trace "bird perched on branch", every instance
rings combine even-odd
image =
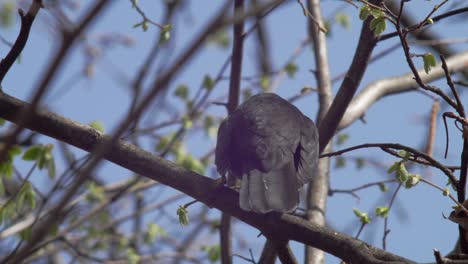
[[[272,211],[281,212],[291,212],[298,207],[301,187],[311,180],[317,167],[319,147],[317,129],[314,123],[297,108],[286,100],[273,93],[263,93],[251,97],[234,111],[221,123],[218,132],[215,161],[218,172],[223,176],[241,178],[240,199],[240,206],[243,210],[264,213]]]

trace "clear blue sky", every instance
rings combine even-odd
[[[141,64],[159,31],[153,26],[147,32],[131,27],[142,19],[130,6],[130,1],[115,1],[102,19],[87,32],[86,39],[93,45],[105,36],[116,34],[132,39],[132,47],[115,45],[102,50],[102,56],[97,63],[94,76],[85,79],[82,75],[84,64],[82,44],[77,45],[48,94],[44,106],[57,113],[83,123],[100,120],[109,132],[117,125],[127,110],[131,95],[127,89],[128,82]],[[421,183],[415,189],[401,190],[389,218],[390,233],[387,240],[388,249],[392,252],[419,262],[433,261],[432,248],[439,248],[444,255],[451,250],[457,237],[457,226],[441,217],[450,213],[452,203],[437,190]],[[400,143],[419,148],[423,147],[427,128],[426,118],[433,102],[421,93],[412,92],[386,98],[370,108],[366,115],[366,125],[358,121],[343,132],[350,134],[350,138],[341,148],[367,142],[383,142]],[[42,10],[32,30],[31,36],[21,58],[21,63],[15,65],[5,80],[3,89],[10,94],[24,100],[30,98],[36,83],[57,46],[54,29],[51,25],[51,14],[46,10]],[[306,36],[306,20],[299,6],[294,0],[267,16],[266,20],[272,49],[272,59],[275,69],[279,69],[291,55],[299,44]],[[340,1],[321,1],[325,16],[330,18],[339,7],[350,16],[350,30],[334,24],[328,43],[331,77],[348,69],[359,35],[360,25],[358,10]],[[360,225],[353,213],[352,208],[370,212],[373,217],[374,207],[387,205],[395,185],[389,185],[391,191],[384,195],[376,188],[360,192],[360,201],[344,194],[337,194],[329,198],[327,213],[328,225],[339,231],[355,235]],[[192,1],[174,26],[172,51],[171,60],[185,47],[217,9],[218,3],[206,1]],[[187,66],[170,87],[169,96],[177,84],[184,83],[189,85],[193,93],[200,85],[205,74],[216,75],[231,49],[224,50],[209,44]],[[370,166],[358,171],[350,160],[346,169],[332,169],[331,188],[345,189],[391,177],[383,170]],[[306,48],[296,61],[299,70],[294,79],[284,78],[276,92],[285,97],[295,94],[305,85],[315,86],[314,76],[308,71],[315,68],[311,48]],[[361,87],[374,80],[409,72],[401,50],[396,50],[388,56],[372,64],[365,75]],[[442,37],[459,38],[464,26],[461,20],[450,19],[433,26]],[[202,135],[189,136],[188,150],[196,155],[204,154],[215,146],[215,141]],[[360,238],[380,247],[383,229],[383,220],[375,218],[371,225],[366,228]],[[259,256],[263,240],[257,237],[258,232],[240,222],[235,227],[251,245],[255,256]],[[367,149],[346,155],[346,157],[361,157],[375,159],[385,166],[389,166],[396,159],[378,150]],[[252,38],[248,38],[246,43],[243,75],[252,75],[256,74],[255,55]],[[103,178],[109,181],[128,177],[131,173],[106,162],[99,170]],[[407,5],[415,19],[424,17],[436,1],[413,1]],[[311,118],[315,119],[317,108],[317,95],[311,95],[298,101],[296,105]],[[451,128],[450,156],[444,162],[458,166],[461,139]],[[152,1],[140,0],[140,5],[152,20],[161,21],[161,8]],[[440,172],[426,167],[415,171],[444,187],[447,180]],[[445,144],[442,122],[438,122],[435,157],[441,160]],[[15,26],[0,33],[5,38],[13,42],[19,27],[17,22]],[[229,82],[221,82],[215,89],[215,96],[227,92]],[[376,53],[396,43],[396,38],[377,44]],[[208,111],[217,116],[225,116],[223,107],[211,106]],[[207,243],[216,243],[217,236],[206,233]],[[302,260],[303,248],[293,244],[298,258]],[[179,111],[184,111],[178,101],[170,98],[170,102]],[[164,113],[157,116],[157,122],[167,120],[169,115]],[[236,253],[248,256],[248,250],[237,248]],[[9,48],[2,44],[0,50],[2,57]],[[445,80],[435,83],[447,91]],[[457,50],[466,50],[467,44],[458,44]],[[83,8],[93,1],[80,1]],[[214,176],[213,171],[210,167],[206,175]],[[327,263],[338,263],[330,256]],[[386,32],[393,31],[393,26],[389,24]],[[218,211],[212,210],[212,217],[219,215]],[[151,75],[155,77],[155,69],[151,69]],[[49,142],[47,138],[41,138],[41,142]],[[462,101],[468,101],[465,92]],[[333,86],[335,92],[340,82]],[[426,52],[423,48],[414,52]],[[157,65],[168,62],[157,61]],[[166,191],[165,196],[174,191]],[[58,171],[64,168],[59,164]]]

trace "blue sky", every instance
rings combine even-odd
[[[103,56],[98,60],[93,77],[87,78],[82,76],[84,65],[83,53],[84,45],[78,44],[54,82],[43,105],[52,111],[85,124],[99,119],[110,133],[127,111],[131,96],[127,83],[141,64],[159,31],[153,26],[146,32],[132,26],[141,21],[141,17],[130,7],[130,1],[116,1],[98,22],[86,34],[87,43],[95,44],[105,36],[116,34],[132,39],[132,46],[117,45],[101,50]],[[421,183],[416,188],[401,191],[389,218],[390,233],[387,240],[388,250],[419,262],[433,261],[432,248],[439,248],[444,255],[454,248],[458,227],[441,216],[450,214],[452,203],[437,190]],[[370,108],[366,115],[367,124],[358,121],[344,131],[351,137],[341,148],[368,142],[402,143],[416,148],[423,147],[427,127],[426,119],[433,101],[420,93],[412,92],[385,98]],[[24,100],[29,99],[36,84],[58,44],[51,21],[51,14],[46,10],[42,10],[33,28],[29,41],[21,57],[21,63],[15,64],[5,80],[3,88],[7,93]],[[266,19],[272,48],[272,61],[275,69],[280,69],[306,35],[306,20],[299,6],[294,0],[270,14]],[[328,43],[331,77],[347,70],[357,43],[361,22],[358,18],[358,10],[340,1],[330,0],[321,2],[325,17],[332,17],[338,8],[349,15],[351,27],[347,29],[334,24]],[[329,198],[327,213],[328,224],[337,230],[355,235],[360,225],[353,213],[352,207],[372,213],[375,206],[386,205],[395,185],[389,185],[391,191],[384,195],[376,188],[360,192],[360,201],[344,194],[337,194]],[[169,61],[173,60],[213,15],[220,3],[211,1],[189,1],[189,8],[177,19],[172,36],[174,40]],[[205,74],[216,75],[229,54],[230,50],[207,45],[185,68],[169,87],[169,98],[177,84],[186,83],[192,90],[192,95],[202,82]],[[358,171],[350,161],[346,169],[332,169],[331,187],[342,189],[356,187],[365,183],[390,178],[383,169],[376,169],[372,165]],[[315,86],[314,76],[309,70],[314,69],[313,54],[310,48],[305,48],[295,63],[300,67],[294,79],[285,77],[276,91],[285,98],[295,94],[306,85]],[[402,50],[398,49],[370,66],[363,79],[361,87],[376,80],[409,72]],[[451,128],[450,156],[446,161],[442,157],[445,144],[442,122],[438,122],[435,157],[447,163],[458,165],[461,139]],[[188,151],[198,156],[207,152],[215,146],[215,140],[199,133],[187,138]],[[445,37],[459,37],[464,25],[461,20],[452,19],[435,24],[432,28]],[[251,245],[255,255],[259,255],[263,241],[256,230],[237,222],[236,228]],[[360,238],[381,247],[383,221],[376,218],[370,226],[366,227]],[[367,149],[347,154],[346,157],[358,157],[371,158],[389,166],[395,159],[379,150]],[[128,177],[132,173],[106,162],[98,171],[102,178],[109,181]],[[256,71],[254,45],[251,37],[246,40],[243,75],[254,75]],[[407,6],[416,19],[424,17],[436,2],[432,1],[411,1]],[[317,96],[313,94],[300,100],[296,104],[304,113],[314,119],[317,111]],[[161,8],[151,0],[139,0],[148,17],[156,21],[162,21]],[[440,172],[427,168],[414,170],[443,187],[447,180]],[[1,36],[13,42],[19,27],[17,22],[13,28],[2,29]],[[215,87],[214,98],[227,92],[229,82],[223,81]],[[208,112],[220,118],[225,115],[225,110],[218,106],[209,106]],[[398,42],[395,38],[378,44],[374,54]],[[159,111],[155,104],[156,123],[170,119],[171,115]],[[168,98],[170,105],[183,112],[182,104],[176,99]],[[293,243],[298,258],[302,260],[303,248]],[[78,13],[83,12],[92,1],[80,1],[82,7]],[[206,240],[216,244],[216,236],[206,233]],[[434,83],[448,91],[444,80]],[[2,44],[0,50],[2,57],[9,48]],[[466,50],[467,44],[458,44],[457,50]],[[157,61],[155,65],[171,65],[166,61]],[[154,67],[151,71],[151,79],[158,74]],[[247,256],[249,252],[243,249],[237,253]],[[213,169],[209,168],[206,175],[214,176]],[[413,51],[423,53],[427,49],[417,48]],[[389,24],[386,32],[393,32],[393,26]],[[336,259],[330,257],[328,263],[338,263]],[[212,209],[211,216],[215,217],[220,214]],[[40,138],[41,143],[51,141],[46,138]],[[339,85],[338,81],[333,87],[335,93]],[[423,64],[415,58],[419,68]],[[462,102],[468,98],[464,92]],[[74,18],[77,13],[69,11]],[[174,191],[166,191],[166,196]]]

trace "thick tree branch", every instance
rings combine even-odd
[[[330,73],[328,61],[328,57],[326,35],[321,29],[320,24],[323,24],[320,2],[319,0],[309,0],[306,4],[311,16],[316,20],[308,19],[308,34],[312,41],[312,47],[314,51],[315,67],[315,74],[317,81],[319,104],[319,110],[316,120],[319,127],[332,102],[333,98],[331,87]],[[319,160],[317,171],[314,178],[310,183],[307,190],[306,203],[306,216],[307,220],[317,225],[324,226],[326,221],[325,215],[328,195],[329,183],[329,174],[330,162],[329,157]],[[305,256],[304,263],[319,264],[325,262],[324,252],[315,248],[309,247],[305,247]],[[331,144],[326,147],[327,151],[331,151]]]
[[[333,136],[340,122],[358,87],[366,69],[373,50],[377,42],[377,38],[370,29],[370,24],[371,18],[368,18],[363,24],[358,45],[352,61],[346,75],[334,100],[330,108],[319,127],[320,143],[320,152],[323,152],[326,146]]]
[[[411,261],[373,247],[361,241],[327,228],[310,223],[298,217],[290,215],[269,214],[263,215],[243,211],[238,204],[238,193],[228,188],[220,187],[216,180],[188,171],[172,162],[163,159],[123,141],[117,141],[109,150],[104,153],[104,158],[123,167],[185,193],[206,204],[234,216],[258,229],[268,237],[283,240],[294,240],[326,251],[350,263],[415,263]],[[89,152],[108,141],[110,138],[91,128],[47,111],[32,113],[30,118],[24,123],[25,127],[74,146]],[[13,122],[20,122],[19,113],[30,106],[26,103],[1,93],[0,98],[0,117]]]
[[[401,93],[418,89],[419,86],[414,79],[413,73],[409,73],[403,75],[382,79],[371,83],[361,90],[352,101],[346,110],[345,114],[338,127],[338,129],[343,129],[352,124],[357,119],[361,118],[370,107],[381,98],[385,96]],[[468,61],[468,52],[463,52],[447,59],[447,65],[451,72],[457,72],[466,70],[466,65]],[[422,68],[418,70],[419,75],[424,83],[428,83],[441,78],[445,77],[444,72],[439,62],[427,75]]]

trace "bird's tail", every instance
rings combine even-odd
[[[299,201],[299,197],[301,185],[298,183],[294,163],[291,162],[291,164],[287,164],[280,169],[270,171],[266,173],[257,170],[253,170],[248,173],[243,175],[240,193],[240,205],[243,210],[261,213],[266,213],[271,211],[282,212],[292,212],[297,208]]]

